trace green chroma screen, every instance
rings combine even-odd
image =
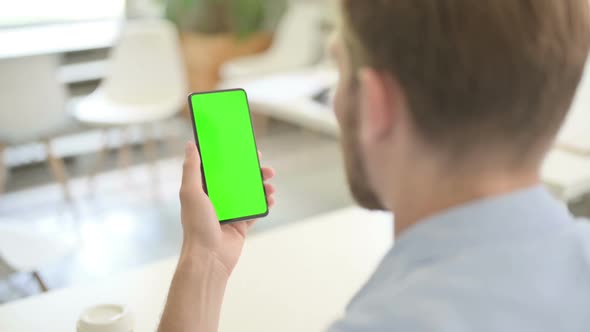
[[[190,99],[198,142],[201,155],[207,191],[220,221],[224,222],[251,217],[262,216],[268,213],[268,209],[263,185],[262,178],[246,93],[242,90],[230,90],[190,95]]]

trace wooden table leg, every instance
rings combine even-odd
[[[144,145],[143,143],[144,154],[149,163],[153,164],[156,162],[158,153],[157,148],[157,144],[155,136],[154,124],[150,124],[143,127],[144,132]]]
[[[66,169],[62,159],[56,156],[55,155],[52,149],[50,140],[45,140],[45,144],[47,155],[49,165],[53,175],[60,184],[62,188],[65,200],[71,203],[72,199],[70,190],[68,185],[68,181]]]
[[[48,289],[47,285],[39,273],[40,272],[34,271],[36,272],[32,272],[32,275],[38,284],[43,293],[48,292],[49,288]]]
[[[94,164],[89,172],[88,179],[90,183],[93,182],[96,176],[103,167],[104,162],[108,146],[108,130],[104,128],[101,132],[102,139],[101,145],[99,149],[96,153],[96,158]]]
[[[118,157],[119,167],[128,170],[131,164],[132,160],[132,155],[129,128],[121,128],[121,144],[119,149],[119,153]]]

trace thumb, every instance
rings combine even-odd
[[[202,181],[201,164],[199,153],[194,142],[187,142],[185,149],[185,160],[183,166],[183,172],[181,188],[181,199],[185,196],[190,196],[185,198],[194,197],[204,193]]]

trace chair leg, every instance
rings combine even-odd
[[[32,271],[32,275],[38,284],[40,288],[44,293],[48,292],[49,288],[48,288],[46,283],[43,279],[38,271],[34,271],[33,273]]]
[[[144,143],[143,147],[144,151],[144,155],[148,161],[153,165],[157,159],[157,144],[154,133],[155,132],[153,124],[152,125],[148,125],[144,127]]]
[[[5,146],[2,144],[0,144],[0,194],[4,193],[7,176],[7,168],[5,164],[4,155]]]
[[[122,128],[121,131],[121,145],[120,145],[118,158],[119,166],[124,169],[128,169],[131,163],[132,155],[129,133],[129,128]]]
[[[47,155],[49,165],[53,175],[60,184],[62,188],[65,200],[71,202],[72,198],[68,184],[68,179],[66,169],[62,159],[56,156],[55,155],[52,149],[50,140],[45,140],[45,144]]]
[[[92,168],[89,173],[88,178],[88,182],[92,193],[94,190],[94,182],[95,178],[98,173],[103,167],[104,162],[107,151],[108,143],[108,133],[107,128],[101,131],[102,138],[102,142],[100,147],[96,154],[95,162]]]
[[[154,124],[149,124],[144,127],[144,140],[143,149],[145,158],[149,162],[152,173],[152,177],[155,184],[157,184],[158,173],[157,170],[157,166],[156,162],[157,162],[158,153],[157,144],[155,136],[155,129]]]

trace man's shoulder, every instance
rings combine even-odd
[[[583,218],[579,218],[575,219],[574,226],[574,227],[578,233],[579,232],[580,236],[585,237],[589,237],[590,235],[590,219],[585,217]]]
[[[580,218],[575,220],[574,226],[572,228],[571,236],[577,243],[582,249],[583,252],[586,253],[589,262],[590,264],[590,219],[584,218]]]
[[[378,277],[369,282],[351,303],[345,317],[332,326],[331,332],[384,331],[451,331],[456,332],[477,330],[488,331],[486,327],[491,320],[508,324],[515,323],[525,317],[527,325],[521,331],[539,331],[560,330],[560,321],[549,314],[544,320],[526,316],[536,312],[558,312],[560,303],[566,300],[580,308],[590,308],[590,299],[586,296],[590,291],[590,221],[580,219],[559,233],[547,234],[543,237],[527,237],[525,241],[497,244],[458,253],[435,262],[424,262],[401,274],[396,267],[399,262],[392,259],[383,261]],[[583,321],[588,315],[573,309],[563,314],[574,324]],[[546,301],[548,296],[554,297],[551,301]],[[574,327],[570,331],[580,331]]]
[[[453,297],[462,295],[449,293],[444,287],[435,286],[432,282],[415,279],[400,287],[382,288],[376,288],[361,298],[349,307],[345,316],[331,326],[329,332],[371,332],[376,331],[441,332],[463,332],[472,331],[474,326],[469,325],[464,315],[470,316],[466,302]],[[425,289],[420,289],[423,285]]]

